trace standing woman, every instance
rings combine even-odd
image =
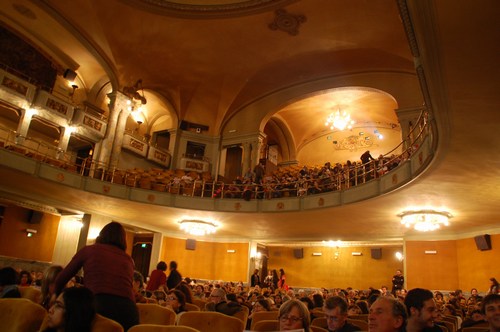
[[[487,295],[492,294],[498,294],[500,291],[500,286],[498,281],[493,277],[491,278],[490,279],[490,284],[491,284],[489,289]]]
[[[279,279],[278,284],[278,288],[287,290],[288,288],[288,286],[286,284],[286,276],[283,268],[281,268],[280,271]]]
[[[56,280],[55,293],[59,294],[70,279],[83,267],[84,275],[84,286],[90,289],[95,296],[96,312],[121,324],[126,332],[132,326],[139,324],[139,317],[134,295],[133,284],[134,263],[132,259],[126,252],[126,238],[125,230],[122,225],[116,222],[111,222],[101,230],[95,244],[86,246],[76,253],[68,265],[59,274]]]

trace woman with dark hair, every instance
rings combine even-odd
[[[185,282],[183,281],[174,289],[177,289],[181,291],[184,294],[186,303],[193,303],[193,293],[190,286]]]
[[[489,279],[490,281],[490,287],[488,291],[487,295],[492,294],[496,294],[500,293],[500,286],[498,281],[493,277]]]
[[[139,324],[139,316],[135,301],[133,286],[134,263],[132,259],[126,252],[126,233],[122,225],[116,222],[111,222],[101,230],[95,244],[86,246],[76,253],[68,265],[59,274],[55,283],[55,293],[59,294],[69,280],[83,267],[84,275],[84,285],[92,291],[95,297],[96,311],[101,315],[116,321],[122,325],[125,331],[134,325]]]
[[[147,284],[146,290],[153,292],[159,289],[163,290],[163,288],[165,288],[167,277],[165,273],[167,269],[167,265],[164,261],[160,261],[157,265],[155,270],[152,271],[150,277],[149,281]]]
[[[92,323],[95,316],[94,297],[92,293],[88,288],[82,287],[70,287],[72,288],[67,288],[62,292],[48,311],[47,328],[42,332],[90,332]]]
[[[186,311],[185,307],[186,301],[184,294],[184,293],[177,289],[173,289],[173,290],[168,291],[166,298],[166,307],[170,308],[171,309],[177,314],[179,314]]]
[[[32,282],[32,277],[30,273],[28,271],[22,270],[19,274],[18,286],[23,287],[27,287],[31,286]]]
[[[283,268],[281,268],[280,271],[279,279],[278,284],[278,288],[287,290],[288,286],[287,288],[286,281],[286,277],[285,272]]]

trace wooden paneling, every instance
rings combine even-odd
[[[347,247],[343,248],[321,247],[304,247],[304,258],[300,259],[294,258],[292,247],[269,247],[269,258],[268,269],[284,269],[287,277],[287,285],[295,287],[321,287],[332,288],[336,287],[345,288],[350,286],[356,288],[380,287],[384,285],[391,288],[391,279],[397,269],[402,269],[404,265],[395,258],[395,251],[402,251],[402,247],[392,246],[383,246],[382,251],[382,259],[371,259],[371,247]],[[352,256],[352,252],[361,252],[362,256]],[[323,256],[313,256],[313,252],[321,252]],[[339,253],[336,259],[336,252]]]
[[[0,255],[38,261],[50,262],[52,259],[60,217],[55,215],[45,213],[40,223],[36,224],[31,224],[27,222],[29,217],[30,210],[15,206],[9,206],[5,209],[4,218],[0,225]],[[38,230],[34,237],[26,237],[26,228]]]
[[[196,241],[196,250],[186,250],[186,240],[164,237],[163,242],[162,251],[159,258],[168,264],[171,260],[175,260],[178,264],[178,269],[183,277],[188,277],[195,279],[199,278],[203,279],[233,281],[247,281],[247,275],[249,255],[249,243],[227,243]],[[227,253],[227,249],[234,249],[236,253]]]

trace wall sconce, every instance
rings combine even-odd
[[[426,254],[433,255],[437,254],[437,251],[435,250],[425,250],[424,253]]]
[[[312,255],[315,256],[322,256],[322,253],[320,252],[313,252]]]
[[[399,261],[403,261],[404,257],[402,253],[401,252],[397,252],[396,251],[395,256]]]
[[[37,235],[37,230],[33,229],[26,229],[26,236],[29,237],[33,237],[36,233]]]
[[[74,83],[71,84],[72,92],[71,90],[69,96],[72,97],[73,97],[73,96],[75,92],[77,88],[78,90],[78,85],[77,85]]]
[[[236,250],[232,249],[228,249],[227,252],[228,253],[236,253]]]
[[[362,256],[362,252],[352,252],[352,256]]]

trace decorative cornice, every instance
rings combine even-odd
[[[157,14],[186,18],[198,19],[225,18],[249,15],[259,13],[286,6],[300,0],[257,0],[237,1],[225,4],[215,3],[210,4],[210,1],[206,1],[208,4],[195,5],[191,4],[181,3],[181,1],[157,0],[121,0],[124,2],[139,8],[151,11]]]
[[[399,7],[400,15],[408,40],[411,52],[414,57],[419,57],[420,54],[415,33],[410,16],[408,6],[406,0],[398,0],[397,2]]]

